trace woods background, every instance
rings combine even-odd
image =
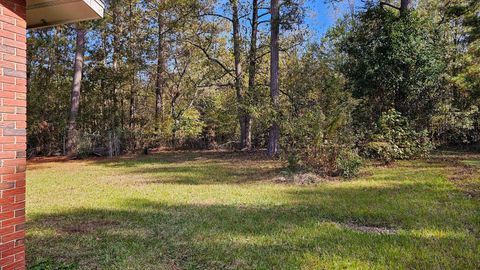
[[[316,38],[303,20],[312,12],[302,0],[164,0],[138,0],[120,1],[107,1],[106,17],[100,21],[30,31],[28,35],[28,155],[115,155],[160,147],[180,149],[269,149],[269,154],[285,156],[292,167],[310,167],[322,172],[346,173],[364,157],[376,157],[386,162],[425,155],[435,146],[457,144],[473,144],[479,141],[480,48],[479,35],[479,3],[474,0],[374,1],[350,2],[350,8],[322,38]]]

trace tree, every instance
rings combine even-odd
[[[196,46],[214,63],[220,66],[224,71],[228,75],[233,79],[233,88],[235,93],[237,104],[237,116],[240,129],[240,140],[239,149],[251,149],[251,135],[252,119],[247,108],[250,105],[246,103],[248,100],[248,90],[252,90],[249,88],[246,92],[244,84],[243,60],[242,55],[244,54],[243,45],[244,38],[241,33],[242,23],[242,18],[246,17],[241,12],[242,8],[240,0],[229,0],[228,5],[229,11],[224,14],[216,13],[210,10],[206,10],[198,17],[211,17],[227,21],[231,26],[231,41],[232,47],[230,51],[233,59],[233,65],[227,61],[221,60],[220,57],[214,57],[210,51],[212,43],[209,37],[206,46],[198,44]],[[258,22],[252,22],[252,28],[254,41],[256,46],[256,39],[258,32]],[[251,58],[252,54],[249,54],[249,76],[253,76],[257,69],[251,69]],[[257,15],[251,20],[258,19],[258,1],[253,7]],[[251,46],[249,53],[252,53]],[[255,57],[254,61],[258,61]],[[249,86],[254,87],[250,83]]]
[[[164,27],[165,22],[164,21],[163,11],[158,7],[157,16],[158,31],[157,64],[156,76],[155,87],[155,129],[158,133],[160,126],[161,122],[163,122],[163,94],[164,90],[165,80],[164,76],[166,67],[164,42],[165,38]]]
[[[86,30],[79,25],[77,25],[76,34],[77,32],[76,41],[76,49],[74,65],[74,71],[72,87],[71,94],[71,103],[69,119],[68,128],[68,135],[66,147],[67,151],[67,156],[72,158],[78,156],[78,146],[79,142],[77,126],[77,118],[79,110],[80,104],[80,99],[82,79],[83,66],[84,60],[85,38]]]
[[[240,148],[242,149],[248,147],[250,144],[248,133],[250,128],[250,123],[246,121],[247,116],[243,105],[244,97],[243,75],[242,66],[240,36],[240,26],[239,9],[239,5],[238,0],[230,0],[230,4],[232,12],[232,16],[231,20],[232,24],[232,41],[233,45],[234,67],[234,85],[237,101],[239,107],[239,111],[240,139]]]
[[[402,16],[406,14],[408,11],[410,5],[410,1],[412,0],[401,0],[400,11],[400,13]]]
[[[405,16],[407,13],[410,7],[410,4],[411,0],[401,0],[400,3],[400,7],[393,5],[387,2],[380,1],[380,5],[384,6],[388,6],[395,9],[399,10],[401,16]]]
[[[414,13],[399,17],[393,12],[377,7],[372,7],[358,14],[356,25],[346,36],[341,46],[342,50],[346,57],[344,61],[342,69],[348,80],[348,83],[354,97],[362,100],[362,104],[357,111],[357,117],[356,122],[361,126],[375,125],[381,114],[393,108],[422,128],[428,126],[435,104],[442,98],[443,92],[442,76],[445,70],[443,48],[437,33],[431,32],[429,22],[419,18]]]
[[[279,52],[280,48],[279,45],[280,23],[280,5],[279,0],[271,0],[270,15],[271,13],[271,29],[270,52],[270,94],[272,106],[274,112],[278,112],[279,108],[279,93],[280,95],[279,86]],[[267,152],[270,157],[277,155],[279,151],[279,147],[280,129],[276,119],[274,119],[269,131],[269,135],[268,146]],[[273,116],[277,118],[277,115]]]
[[[259,5],[258,0],[252,0],[251,12],[251,22],[250,45],[248,57],[248,85],[247,96],[250,107],[254,101],[253,99],[256,89],[257,61],[257,48],[259,21]],[[244,136],[245,136],[243,146],[247,149],[251,149],[252,145],[252,117],[248,110],[244,110],[244,123],[245,127]]]

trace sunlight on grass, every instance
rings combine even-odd
[[[350,181],[336,181],[307,186],[278,184],[271,181],[281,169],[282,163],[227,153],[177,153],[160,154],[133,159],[103,160],[92,160],[57,163],[31,163],[29,168],[27,253],[30,267],[42,262],[54,265],[70,265],[74,269],[328,269],[336,268],[365,269],[406,268],[440,269],[451,268],[473,269],[480,264],[479,200],[468,196],[448,178],[440,164],[424,162],[399,162],[393,167],[368,167],[361,178]]]

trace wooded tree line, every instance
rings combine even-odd
[[[310,12],[303,0],[112,0],[107,3],[106,17],[100,21],[29,31],[28,67],[29,155],[79,154],[117,155],[126,152],[158,147],[207,149],[226,148],[245,150],[267,148],[270,156],[281,155],[287,157],[293,167],[309,167],[329,173],[344,173],[354,169],[362,156],[375,157],[387,161],[426,154],[434,145],[476,143],[479,139],[480,50],[479,31],[479,2],[474,0],[368,1],[356,5],[330,28],[321,40],[315,40],[304,21]]]

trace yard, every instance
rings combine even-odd
[[[348,181],[335,180],[309,185],[287,184],[273,181],[282,170],[282,164],[254,155],[230,153],[196,152],[165,152],[147,156],[112,160],[100,159],[77,161],[31,161],[28,166],[27,247],[28,265],[32,269],[339,269],[476,269],[480,264],[480,155],[455,152],[436,153],[431,160],[398,162],[391,166],[368,166],[359,178]]]

